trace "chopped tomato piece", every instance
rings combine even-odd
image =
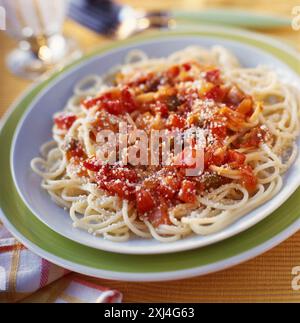
[[[159,101],[156,104],[154,109],[156,113],[160,113],[162,117],[168,117],[169,113],[169,110],[167,105],[166,104]]]
[[[212,133],[216,138],[221,140],[226,138],[228,130],[227,125],[227,119],[221,115],[217,115],[208,121],[208,126]]]
[[[96,176],[96,181],[99,188],[106,189],[106,183],[110,181],[110,168],[108,164],[104,164],[97,173]]]
[[[257,177],[254,175],[252,167],[250,165],[246,165],[242,167],[241,168],[241,176],[242,174],[241,181],[242,185],[250,192],[256,191],[255,190],[257,186]]]
[[[234,163],[236,165],[242,165],[244,164],[246,159],[246,155],[233,150],[228,150],[227,152],[226,161],[229,163]]]
[[[188,180],[184,180],[182,183],[181,188],[178,195],[179,199],[184,202],[189,203],[194,203],[196,200],[196,183],[192,182]]]
[[[159,180],[156,178],[146,178],[143,183],[143,187],[150,190],[156,189],[156,188],[159,184]]]
[[[167,70],[166,74],[168,78],[172,80],[172,79],[176,78],[179,74],[180,73],[180,69],[179,66],[176,65],[171,67]]]
[[[105,110],[112,114],[117,115],[121,114],[126,111],[123,108],[123,106],[119,96],[113,95],[111,94],[113,93],[107,93],[102,96],[101,105]]]
[[[54,121],[56,125],[59,129],[67,130],[70,129],[73,124],[76,121],[77,117],[73,114],[69,113],[67,114],[61,114],[57,115],[54,119]]]
[[[125,180],[131,183],[133,183],[137,181],[137,175],[134,169],[130,169],[126,167],[116,167],[111,169],[111,175],[113,179],[116,179]]]
[[[168,186],[171,190],[176,191],[180,190],[182,179],[178,177],[177,178],[175,173],[173,176],[167,176],[162,179],[162,183],[166,186]]]
[[[157,187],[157,193],[165,199],[168,200],[172,199],[175,195],[176,194],[176,190],[172,189],[172,188],[162,184]]]
[[[101,100],[101,98],[97,97],[98,98],[87,99],[82,101],[82,105],[87,109],[90,109],[95,106],[98,105]]]
[[[227,129],[226,125],[223,125],[222,124],[215,126],[211,127],[212,134],[219,139],[225,139],[227,135]]]
[[[105,183],[106,188],[109,192],[112,195],[116,195],[120,197],[121,198],[130,200],[134,199],[135,192],[135,188],[120,180],[113,180]]]
[[[148,219],[152,224],[155,227],[157,227],[163,224],[171,224],[168,213],[168,209],[167,206],[163,205],[159,208],[155,209],[149,214]]]
[[[87,110],[95,106],[102,107],[107,111],[112,114],[117,115],[127,112],[131,112],[137,109],[137,105],[135,101],[133,96],[127,86],[120,91],[107,92],[97,98],[95,98],[88,100],[84,100],[83,104]]]
[[[210,90],[205,95],[207,99],[212,99],[212,100],[220,102],[223,101],[224,97],[225,97],[226,93],[222,87],[218,85],[216,85]]]
[[[152,72],[150,72],[146,74],[143,74],[137,78],[136,78],[132,81],[131,82],[127,82],[127,84],[129,87],[133,87],[142,85],[146,85],[146,83],[154,78],[154,73]]]
[[[136,180],[137,176],[134,170],[129,169],[125,167],[114,167],[107,164],[102,166],[96,175],[96,181],[99,187],[108,191],[112,195],[117,195],[122,198],[130,200],[134,198],[135,192],[135,188],[133,184]]]
[[[175,114],[174,114],[170,116],[168,120],[168,124],[169,128],[176,128],[183,129],[186,125],[186,120],[180,116]]]
[[[66,146],[66,156],[69,161],[72,158],[77,158],[84,159],[86,158],[86,154],[83,149],[82,145],[78,140],[72,139]]]
[[[155,204],[153,198],[151,194],[148,190],[140,189],[136,194],[137,210],[138,208],[139,213],[144,213],[148,212],[154,208]]]
[[[220,166],[224,164],[225,162],[226,155],[224,149],[223,151],[222,147],[214,146],[212,146],[205,149],[204,157],[205,169],[207,169],[212,165]]]
[[[183,69],[186,71],[190,71],[192,67],[193,66],[189,63],[186,63],[182,64]]]
[[[254,148],[259,147],[260,144],[267,141],[272,140],[270,133],[266,130],[265,130],[260,127],[256,127],[252,129],[246,134],[241,138],[238,139],[237,144],[236,142],[237,147],[246,148]]]
[[[214,70],[211,70],[207,72],[206,71],[205,77],[206,81],[210,82],[211,83],[216,83],[220,81],[220,70],[216,69],[212,69]]]
[[[124,107],[125,111],[129,112],[129,113],[137,109],[137,105],[135,101],[133,96],[129,90],[128,87],[125,87],[121,92],[121,101]]]
[[[94,157],[93,157],[91,158],[90,158],[84,161],[83,165],[86,169],[94,172],[98,172],[101,168],[102,167],[102,163]]]

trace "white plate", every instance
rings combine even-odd
[[[88,75],[96,73],[101,74],[107,72],[110,68],[123,62],[126,55],[131,49],[140,49],[144,51],[151,57],[158,57],[165,56],[190,45],[197,45],[207,47],[218,45],[226,47],[236,55],[243,66],[252,67],[262,64],[270,66],[274,69],[286,80],[295,84],[299,83],[299,78],[287,65],[270,54],[252,46],[230,40],[218,38],[193,36],[180,36],[168,38],[161,37],[155,40],[138,42],[133,45],[122,47],[94,57],[76,66],[51,83],[34,101],[20,122],[15,133],[11,154],[11,167],[15,184],[21,197],[30,210],[44,223],[58,233],[76,242],[99,249],[118,253],[139,254],[148,254],[169,253],[192,249],[208,245],[235,235],[251,227],[269,215],[293,194],[300,184],[300,156],[285,176],[283,188],[276,197],[249,213],[221,231],[207,236],[191,236],[175,242],[167,243],[162,243],[153,239],[146,240],[135,237],[126,242],[119,243],[106,240],[100,237],[95,237],[82,230],[73,228],[68,212],[57,206],[51,199],[47,192],[40,187],[41,178],[32,172],[30,168],[30,161],[39,154],[39,148],[46,141],[51,140],[52,117],[55,112],[62,110],[71,94],[76,82]]]

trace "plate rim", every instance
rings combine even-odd
[[[236,235],[250,228],[267,217],[283,204],[297,189],[300,183],[300,177],[282,191],[277,194],[278,196],[274,197],[273,202],[268,201],[259,206],[261,212],[256,214],[253,218],[247,218],[245,222],[240,221],[239,225],[234,225],[235,221],[221,231],[208,236],[205,240],[197,239],[197,234],[193,240],[188,238],[170,243],[162,244],[135,246],[115,242],[109,243],[105,241],[101,246],[104,237],[99,237],[99,241],[93,240],[89,240],[86,234],[79,233],[77,236],[73,231],[67,232],[61,230],[59,226],[54,226],[41,216],[41,213],[31,205],[20,186],[16,174],[16,145],[19,141],[20,133],[23,129],[24,123],[28,122],[33,109],[36,109],[37,104],[51,89],[55,88],[60,81],[79,70],[86,65],[102,56],[108,56],[125,48],[132,45],[132,41],[123,43],[118,43],[111,47],[102,49],[101,52],[97,52],[93,55],[88,57],[83,57],[80,61],[65,72],[60,74],[54,79],[49,82],[37,95],[29,105],[20,119],[14,132],[10,154],[10,167],[15,186],[21,199],[27,207],[38,219],[52,230],[72,241],[94,248],[105,251],[126,254],[144,255],[173,253],[200,248],[216,243]],[[161,36],[149,39],[147,38],[140,41],[133,41],[134,44],[153,43],[167,39],[168,35],[161,34]],[[273,56],[275,60],[279,60],[277,57],[253,45],[242,43],[243,46],[251,48]],[[286,63],[281,61],[292,74],[300,80],[299,75],[295,72]],[[228,40],[237,44],[242,42],[235,40]],[[217,37],[214,36],[215,39],[222,38],[221,36]],[[299,155],[296,160],[299,162]],[[201,36],[207,38],[211,36]],[[296,163],[292,167],[296,168]],[[174,38],[176,41],[176,32]]]
[[[59,266],[68,270],[77,272],[81,274],[97,278],[101,278],[121,281],[136,282],[153,282],[178,280],[206,275],[230,268],[243,263],[256,257],[272,249],[296,233],[300,228],[300,218],[289,227],[271,239],[260,245],[247,251],[220,261],[215,262],[211,264],[187,269],[154,273],[139,273],[121,272],[108,270],[98,269],[79,264],[74,263],[47,252],[30,241],[16,230],[5,217],[3,218],[2,210],[0,210],[0,218],[8,230],[24,245],[41,257]]]
[[[143,274],[118,272],[110,271],[105,271],[86,266],[79,265],[73,262],[69,262],[48,252],[31,242],[16,229],[6,218],[1,209],[0,217],[9,230],[22,242],[35,252],[48,260],[71,270],[73,270],[97,277],[103,277],[113,279],[132,281],[150,281],[167,280],[185,278],[216,271],[227,268],[252,258],[270,249],[284,240],[300,229],[300,219],[294,221],[292,225],[289,226],[271,239],[270,239],[254,248],[251,248],[247,251],[238,254],[237,256],[226,258],[224,260],[218,261],[206,266],[193,267],[192,269],[177,270],[167,272],[149,273]],[[1,129],[9,118],[9,117],[17,106],[39,83],[34,83],[11,107],[4,115],[1,124]],[[296,55],[297,52],[290,49],[290,47],[263,35],[258,35],[260,39],[267,40],[277,47],[280,46],[281,48],[286,47],[287,51]],[[226,28],[226,31],[235,31],[241,36],[245,36],[254,35],[257,39],[257,34],[248,32],[234,28]],[[223,29],[213,28],[222,34],[224,33],[225,28],[221,27]],[[196,31],[194,27],[191,32]],[[212,30],[211,25],[208,30]]]

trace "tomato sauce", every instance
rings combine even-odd
[[[57,127],[62,130],[69,130],[72,126],[74,122],[75,122],[77,118],[74,114],[70,113],[61,113],[54,118],[54,122]]]
[[[122,165],[118,163],[111,165],[101,163],[93,156],[88,158],[82,148],[82,143],[71,141],[66,150],[68,159],[75,158],[83,159],[83,165],[86,171],[93,173],[93,178],[99,189],[104,190],[107,194],[131,201],[135,206],[140,218],[148,220],[155,226],[162,224],[170,224],[168,210],[177,204],[184,203],[197,204],[197,196],[207,190],[214,189],[232,181],[213,172],[211,166],[224,166],[240,172],[240,178],[239,183],[252,193],[257,189],[257,179],[251,166],[246,163],[246,155],[235,150],[242,148],[256,148],[263,142],[270,139],[268,130],[257,127],[250,129],[245,133],[245,124],[254,111],[254,104],[252,98],[244,93],[236,86],[229,87],[224,84],[220,70],[214,67],[205,67],[198,63],[191,61],[169,67],[164,71],[155,74],[151,72],[145,74],[133,75],[116,75],[116,87],[96,98],[84,100],[81,105],[86,109],[95,109],[108,114],[107,120],[109,124],[110,115],[121,116],[127,113],[135,113],[134,120],[138,128],[150,130],[155,129],[176,129],[183,131],[195,125],[206,130],[209,134],[204,152],[204,174],[190,178],[185,175],[186,168],[192,166],[187,163],[183,163],[179,166],[172,165],[168,166],[160,165],[155,168],[140,166]],[[59,129],[69,129],[76,120],[73,115],[55,117],[55,123]],[[94,121],[89,135],[91,140],[95,141],[98,131],[106,127],[100,119]],[[243,135],[238,137],[228,148],[224,144],[226,138],[243,131]],[[174,160],[179,159],[185,160],[185,154],[178,156],[174,156]],[[140,96],[147,94],[147,100]],[[111,130],[117,130],[112,125]]]

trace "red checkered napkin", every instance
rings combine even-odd
[[[24,298],[68,274],[67,270],[57,266],[39,257],[27,249],[14,238],[13,238],[0,221],[0,302],[16,302]],[[83,302],[92,303],[119,303],[122,299],[122,295],[120,292],[106,288],[75,278],[67,280],[66,286],[61,290],[49,301],[59,303],[79,303]]]

